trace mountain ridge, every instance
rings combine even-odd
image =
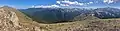
[[[91,12],[84,10],[87,12],[81,11],[79,12],[82,12],[82,14],[77,16],[74,16],[76,17],[72,19],[76,19],[71,21],[73,22],[65,22],[59,23],[55,23],[49,24],[51,23],[46,24],[42,23],[38,23],[37,21],[33,21],[32,18],[27,17],[29,16],[25,16],[27,15],[22,12],[14,8],[8,7],[3,7],[1,8],[0,9],[0,31],[97,31],[95,30],[100,31],[112,31],[110,30],[115,31],[119,31],[120,29],[120,24],[119,26],[120,22],[119,24],[120,20],[119,18],[117,19],[113,18],[115,19],[99,19],[93,16],[94,14],[93,15],[94,12],[91,13]],[[53,10],[53,9],[49,11],[48,10],[48,9],[45,11],[44,12],[48,11],[46,12],[52,12],[53,13],[54,12],[58,13],[59,11],[60,10],[57,11]],[[72,14],[70,13],[74,11],[67,11],[67,10],[66,8],[65,12],[69,12],[68,15]],[[84,20],[81,20],[81,16],[83,19]],[[73,12],[72,16],[73,14],[76,15],[76,13],[74,14]],[[62,10],[64,11],[63,8]],[[68,17],[70,16],[65,16]],[[70,8],[69,10],[71,10]],[[48,13],[47,15],[49,15]],[[90,13],[87,13],[88,12]],[[78,21],[75,21],[76,20]]]
[[[22,12],[23,12],[33,18],[33,20],[35,19],[35,20],[38,20],[39,21],[39,20],[45,20],[48,21],[49,19],[51,19],[52,22],[57,21],[58,20],[59,21],[59,20],[63,20],[63,21],[69,21],[69,20],[73,20],[74,19],[74,17],[78,16],[79,17],[79,15],[82,15],[83,14],[84,17],[86,15],[88,14],[88,15],[93,15],[94,17],[102,19],[102,18],[116,18],[116,17],[119,17],[120,14],[119,13],[116,15],[116,17],[114,17],[113,15],[110,14],[117,14],[115,12],[120,12],[120,9],[117,9],[117,8],[110,8],[110,7],[106,7],[106,8],[97,8],[97,9],[85,9],[85,8],[29,8],[29,9],[22,10]],[[108,15],[106,13],[109,12]],[[113,11],[114,9],[115,11]],[[48,14],[49,16],[47,16]],[[54,19],[52,19],[53,17]],[[47,17],[50,17],[50,18]],[[40,15],[38,16],[38,15]],[[105,16],[103,17],[103,16]],[[110,16],[108,17],[108,16]],[[112,9],[112,10],[111,9]],[[34,17],[34,18],[33,17]],[[46,19],[47,18],[47,19]],[[79,18],[80,19],[80,18]]]
[[[33,20],[22,13],[18,10],[14,8],[10,7],[6,6],[8,7],[0,7],[1,10],[0,11],[1,15],[0,13],[1,20],[0,18],[0,25],[1,23],[0,28],[1,26],[0,31],[19,31],[17,30],[22,31],[32,31],[33,30],[38,31],[42,30],[41,31],[43,30],[39,29],[40,28],[36,25],[34,25],[39,23],[32,21]],[[34,28],[36,29],[31,29]],[[39,28],[36,28],[37,27]],[[26,30],[26,28],[27,28],[27,29]]]

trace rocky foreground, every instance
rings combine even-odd
[[[77,21],[72,22],[60,23],[50,24],[46,24],[38,23],[34,21],[32,21],[32,19],[26,16],[17,10],[13,8],[9,7],[0,7],[0,31],[120,31],[120,19],[99,19],[91,20]]]
[[[9,7],[4,6],[6,7],[1,7],[0,10],[0,31],[41,31],[42,29],[38,26],[34,25],[36,24],[32,25],[33,24],[32,20],[20,12],[13,8]]]

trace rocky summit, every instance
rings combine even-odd
[[[41,31],[43,30],[38,27],[39,26],[32,25],[33,23],[31,19],[23,14],[17,10],[13,8],[6,6],[2,7],[0,7],[0,31]],[[28,23],[28,21],[29,21],[29,22]]]

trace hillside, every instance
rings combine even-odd
[[[75,20],[78,20],[81,19],[80,21],[82,21],[82,20],[86,20],[86,19],[84,19],[85,16],[87,19],[91,20],[91,18],[98,18],[98,19],[120,18],[120,13],[119,12],[120,12],[120,9],[117,9],[117,8],[110,8],[110,7],[106,7],[106,8],[97,8],[97,9],[85,9],[85,8],[28,8],[28,9],[19,10],[28,16],[31,17],[34,21],[40,22],[40,23],[56,23],[56,22],[69,22],[69,21],[73,21],[75,19]],[[78,18],[76,18],[77,16]],[[76,18],[76,19],[75,18]]]
[[[78,16],[82,14],[89,14],[90,11],[86,9],[74,8],[27,8],[29,9],[19,10],[22,12],[32,18],[33,20],[44,23],[51,23],[62,22],[66,22],[71,21],[75,18],[74,17]]]
[[[99,19],[95,17],[91,14],[84,14],[74,17],[75,21],[76,19],[77,21],[70,22],[58,23],[47,24],[39,23],[36,21],[34,21],[29,17],[22,13],[18,10],[17,9],[6,6],[2,7],[0,7],[0,31],[120,31],[120,19],[119,18],[117,19],[118,18],[114,19],[116,18],[110,19]],[[81,16],[82,18],[84,20],[81,20]],[[80,17],[80,21],[79,19]]]
[[[0,31],[38,31],[43,29],[41,28],[40,28],[38,24],[36,22],[32,21],[32,19],[28,17],[16,9],[6,6],[2,7],[0,7],[0,14],[1,12],[0,16],[1,20],[0,18],[0,25],[1,23],[0,27]],[[36,24],[37,24],[37,25],[36,26]]]

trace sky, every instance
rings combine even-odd
[[[73,5],[72,6],[74,5],[77,6],[75,5],[79,6],[77,5],[84,7],[120,7],[120,0],[75,0],[63,1],[60,0],[56,2],[60,3],[58,2],[65,3],[69,4],[69,6]]]
[[[18,8],[29,8],[33,6],[34,5],[37,7],[41,7],[41,5],[51,5],[48,7],[52,6],[53,7],[97,7],[95,8],[100,7],[120,7],[120,0],[0,0],[0,6],[6,5],[11,7]],[[42,6],[44,7],[46,7],[44,6]],[[47,7],[49,6],[46,6]]]
[[[5,5],[14,7],[19,8],[27,8],[33,6],[31,5],[35,5],[48,4],[55,4],[56,2],[56,0],[0,0],[0,6]]]

